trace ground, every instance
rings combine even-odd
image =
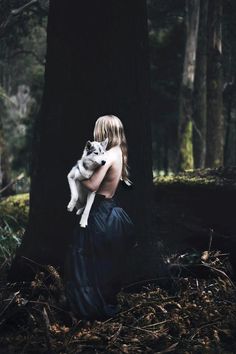
[[[158,180],[158,186],[156,190],[157,203],[154,212],[157,227],[153,229],[153,234],[164,246],[162,255],[167,270],[168,282],[160,282],[160,274],[156,278],[144,277],[137,281],[125,284],[118,296],[120,311],[115,317],[102,321],[87,321],[75,318],[68,308],[65,301],[63,282],[58,272],[52,265],[42,265],[31,282],[7,283],[6,273],[10,263],[14,239],[16,245],[23,233],[28,211],[28,195],[15,196],[0,202],[1,218],[0,318],[0,353],[8,354],[28,353],[69,353],[175,353],[179,354],[198,353],[214,353],[232,354],[236,352],[236,311],[234,273],[232,267],[232,253],[217,247],[225,236],[233,237],[234,222],[230,227],[231,216],[223,212],[232,210],[225,204],[219,210],[208,206],[207,201],[211,194],[210,204],[214,206],[218,198],[219,186],[225,188],[218,170],[218,184],[216,187],[216,180],[203,184],[201,178],[205,178],[204,172],[200,172],[200,183],[193,183],[188,179],[187,185],[180,176],[170,184],[170,179]],[[165,240],[171,245],[175,239],[179,245],[179,250],[165,247]],[[180,242],[181,235],[183,235],[182,241],[192,244],[194,239],[200,241],[190,248]],[[201,208],[196,208],[197,200],[200,206],[204,198],[204,202]],[[224,233],[227,219],[228,235]],[[205,210],[197,215],[198,209]],[[160,246],[156,257],[160,256]],[[216,224],[220,214],[222,218]],[[151,257],[155,257],[154,250]],[[145,271],[147,276],[148,267]]]

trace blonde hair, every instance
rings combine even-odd
[[[108,150],[114,146],[119,145],[122,151],[122,157],[123,161],[122,168],[122,179],[128,184],[132,182],[128,179],[129,174],[128,169],[129,169],[128,162],[128,150],[127,143],[122,122],[117,116],[111,115],[105,115],[100,117],[96,120],[93,134],[94,136],[94,140],[98,141],[102,141],[108,138],[108,143],[107,148]]]

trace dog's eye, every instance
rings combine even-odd
[[[94,152],[94,154],[98,155],[98,152]]]

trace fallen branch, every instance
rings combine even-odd
[[[14,21],[16,17],[20,14],[26,9],[35,4],[39,1],[37,0],[31,0],[31,1],[24,5],[16,9],[11,10],[10,14],[7,18],[0,26],[0,37],[3,36],[4,33],[7,27]]]
[[[3,188],[0,190],[0,194],[1,193],[11,186],[13,185],[20,180],[24,178],[25,174],[24,176],[24,173],[22,173],[19,175],[12,181]]]

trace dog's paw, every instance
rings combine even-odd
[[[87,221],[88,221],[86,217],[83,215],[82,216],[80,220],[80,226],[84,228],[87,226]]]
[[[83,229],[84,228],[87,226],[87,220],[86,220],[82,218],[81,217],[80,225]]]
[[[70,212],[72,212],[75,206],[76,202],[70,201],[72,202],[69,202],[68,206],[67,204],[67,210]]]
[[[79,215],[83,212],[84,208],[84,207],[80,208],[79,208],[76,213],[76,215]]]

